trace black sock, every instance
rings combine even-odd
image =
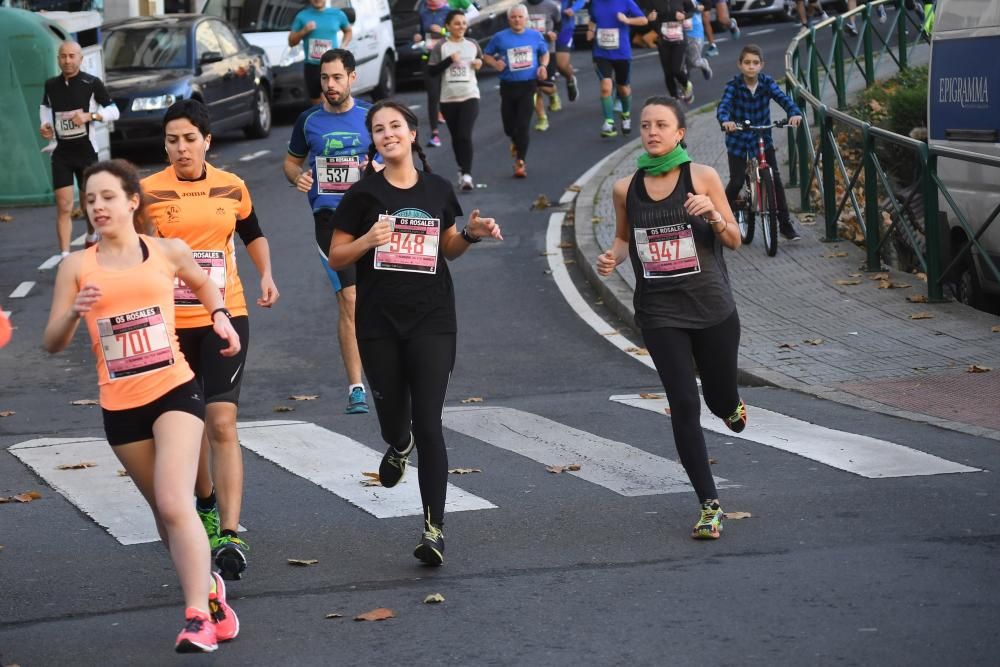
[[[209,511],[215,507],[216,507],[216,495],[213,488],[211,495],[204,499],[196,496],[196,505],[198,510],[204,512]]]
[[[223,536],[238,537],[237,532],[233,530],[227,529],[223,529],[220,534]]]

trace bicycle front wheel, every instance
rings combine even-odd
[[[773,172],[770,167],[760,172],[761,182],[760,182],[762,202],[761,223],[766,252],[768,256],[775,256],[777,249],[778,225],[778,216],[777,203]]]
[[[743,195],[749,194],[745,192],[734,203],[733,212],[740,234],[742,243],[746,245],[750,244],[753,239],[755,231],[755,223],[753,209],[747,198]]]

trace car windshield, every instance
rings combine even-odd
[[[119,28],[106,33],[103,48],[104,64],[107,71],[138,69],[181,69],[189,67],[188,30],[184,28],[170,27],[154,27],[150,28]]]
[[[288,32],[296,14],[311,4],[306,0],[208,0],[202,13],[225,19],[237,27],[242,33],[265,32]],[[349,0],[333,0],[330,4],[338,8],[345,8],[349,6]]]

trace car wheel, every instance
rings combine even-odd
[[[965,265],[952,288],[955,297],[959,302],[977,309],[983,307],[983,296],[977,275],[974,267],[970,262]]]
[[[270,98],[266,87],[260,86],[257,90],[254,98],[253,117],[251,124],[244,128],[245,135],[249,138],[263,138],[268,136],[271,130],[272,116]]]
[[[395,63],[391,56],[387,54],[383,59],[378,85],[370,92],[372,100],[376,102],[392,95],[395,90]]]

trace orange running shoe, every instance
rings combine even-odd
[[[185,610],[185,626],[178,636],[175,645],[175,650],[179,653],[205,653],[214,652],[218,647],[215,626],[209,613],[190,607]]]
[[[226,603],[226,594],[224,581],[218,573],[212,571],[212,585],[209,595],[209,610],[215,625],[215,633],[218,642],[230,641],[238,635],[240,627],[238,618],[233,609]]]
[[[524,160],[516,160],[513,170],[514,172],[513,174],[515,178],[526,178],[527,174],[526,173],[525,164]]]

